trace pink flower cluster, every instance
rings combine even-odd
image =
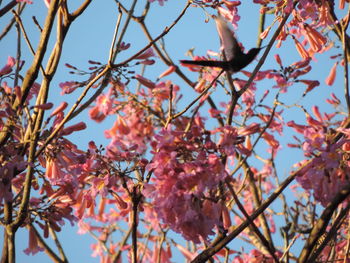
[[[147,144],[150,140],[153,133],[154,128],[152,125],[151,118],[148,118],[144,110],[130,103],[123,107],[123,114],[129,117],[125,118],[124,116],[118,116],[113,126],[110,130],[105,131],[105,137],[112,140],[107,147],[107,156],[114,160],[130,160],[135,157],[145,153],[147,148]]]
[[[339,191],[345,185],[350,183],[349,177],[350,171],[349,155],[350,151],[350,129],[338,128],[336,131],[341,132],[343,136],[337,141],[333,141],[335,131],[329,127],[328,123],[334,116],[323,114],[323,117],[316,106],[312,108],[317,119],[307,116],[307,125],[301,125],[297,124],[293,121],[289,121],[288,125],[304,136],[303,143],[299,146],[291,144],[288,146],[295,147],[300,147],[304,150],[304,155],[310,159],[309,161],[305,160],[295,165],[298,167],[302,167],[296,179],[304,189],[313,191],[314,198],[325,207]]]
[[[221,209],[219,204],[210,200],[212,197],[210,191],[214,191],[220,182],[225,178],[226,174],[224,167],[220,159],[214,152],[213,143],[209,140],[206,142],[201,140],[197,137],[180,131],[172,131],[171,127],[163,130],[157,136],[153,146],[154,150],[154,158],[148,169],[153,171],[155,177],[152,180],[153,184],[146,186],[146,195],[153,198],[153,203],[159,219],[161,219],[175,231],[182,234],[187,240],[191,240],[196,243],[200,243],[200,237],[207,239],[208,235],[215,234],[212,230],[215,225],[220,225],[220,221]]]
[[[232,156],[236,150],[242,151],[243,146],[239,144],[242,141],[237,130],[231,127],[225,127],[212,133],[219,133],[220,138],[217,143],[211,140],[211,134],[203,129],[201,122],[196,118],[195,124],[187,133],[172,126],[162,130],[155,136],[155,140],[152,144],[154,157],[152,161],[147,167],[154,175],[151,180],[152,183],[145,186],[144,194],[152,199],[152,203],[159,219],[169,226],[176,232],[180,233],[188,240],[198,243],[203,239],[206,241],[209,235],[214,234],[213,229],[215,226],[222,227],[221,216],[224,210],[223,206],[218,199],[218,187],[227,175],[221,156],[222,155]]]

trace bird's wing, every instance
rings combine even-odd
[[[234,33],[229,27],[224,19],[220,16],[216,17],[215,15],[215,20],[217,29],[221,42],[221,44],[224,50],[226,58],[226,60],[230,61],[236,57],[238,57],[243,54],[243,53],[234,35]]]

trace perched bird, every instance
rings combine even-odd
[[[247,54],[243,53],[243,52],[236,39],[232,30],[228,26],[226,22],[220,17],[214,17],[219,35],[226,59],[226,61],[208,60],[180,60],[180,63],[188,65],[192,65],[212,67],[217,67],[229,71],[234,72],[238,72],[252,62],[261,49],[262,48],[253,48],[249,50]]]

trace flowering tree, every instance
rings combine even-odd
[[[349,205],[350,185],[350,101],[348,75],[348,62],[350,55],[350,40],[347,30],[350,17],[348,0],[263,0],[245,1],[193,0],[186,3],[179,1],[178,5],[184,5],[182,12],[174,15],[173,24],[164,25],[159,17],[158,35],[152,36],[147,23],[148,14],[158,5],[167,8],[167,1],[115,1],[115,11],[118,16],[107,61],[99,62],[86,59],[89,69],[81,69],[64,60],[65,65],[59,64],[70,27],[83,15],[93,1],[85,0],[74,8],[68,0],[46,0],[47,15],[41,19],[34,19],[40,38],[36,40],[27,33],[23,10],[32,8],[30,1],[12,1],[0,5],[0,16],[9,17],[9,22],[0,37],[0,41],[7,37],[8,32],[15,31],[13,43],[17,48],[17,54],[8,54],[7,62],[0,71],[1,108],[0,113],[0,216],[4,232],[1,262],[16,262],[16,234],[20,228],[27,228],[29,240],[25,254],[45,253],[55,262],[69,262],[56,232],[64,231],[65,224],[78,225],[80,233],[92,235],[96,241],[91,247],[95,256],[99,256],[101,262],[178,262],[174,254],[178,251],[190,262],[350,262]],[[167,50],[163,44],[191,9],[201,8],[209,21],[215,15],[234,29],[240,28],[240,10],[244,6],[261,11],[255,16],[259,33],[257,47],[262,48],[251,72],[244,69],[233,75],[232,68],[206,67],[179,63],[171,58],[172,50]],[[132,25],[140,26],[148,40],[139,51],[126,37]],[[60,67],[72,73],[72,80],[60,80],[61,96],[57,96],[52,80]],[[188,53],[194,61],[225,61],[218,52],[209,51],[205,54]],[[228,48],[227,38],[237,40],[223,24],[219,24],[218,29],[224,50]],[[72,135],[89,128],[93,131],[89,142],[74,141]],[[307,98],[321,92],[326,85],[333,86],[325,101]],[[318,61],[323,57],[331,66],[329,76],[313,75],[326,65]],[[281,167],[280,163],[291,155],[300,156],[292,167]],[[111,118],[115,123],[102,133],[97,127]],[[80,119],[86,111],[94,123],[92,128]],[[293,45],[297,53],[290,65],[286,61]],[[99,146],[93,141],[104,135],[108,145]],[[22,61],[24,49],[32,52],[32,60]],[[67,94],[75,94],[77,98],[72,104],[66,101]],[[167,71],[157,72],[157,64],[167,65]],[[237,42],[236,49],[246,53],[244,45]],[[56,36],[51,52],[49,41]],[[337,68],[340,73],[335,84]],[[174,232],[183,238],[174,238]]]

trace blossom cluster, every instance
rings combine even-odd
[[[291,147],[301,147],[307,160],[302,161],[296,165],[300,170],[298,173],[297,180],[304,189],[312,191],[314,198],[325,207],[342,188],[350,183],[349,172],[350,174],[349,158],[350,144],[349,140],[350,132],[349,128],[331,128],[330,123],[335,116],[327,114],[322,115],[319,111],[318,107],[314,106],[313,109],[316,119],[309,115],[306,116],[307,125],[300,125],[291,120],[287,125],[293,128],[294,130],[303,135],[304,139],[300,145],[290,144]],[[337,131],[341,135],[340,139],[336,140],[335,136]]]
[[[207,240],[209,235],[214,234],[213,229],[215,227],[223,228],[221,218],[223,211],[227,209],[221,201],[224,197],[220,195],[219,187],[228,175],[223,162],[222,156],[234,156],[236,152],[249,154],[249,150],[241,145],[242,139],[238,130],[232,127],[226,127],[211,132],[205,131],[201,119],[197,116],[191,128],[186,132],[174,126],[169,126],[156,135],[152,143],[153,151],[153,160],[146,168],[154,173],[150,184],[145,185],[145,195],[152,199],[152,203],[159,219],[175,231],[182,234],[186,239],[198,243],[202,240]],[[256,132],[259,128],[253,125],[250,131],[244,130],[247,134]],[[220,138],[217,142],[212,141],[211,134],[218,134]]]

